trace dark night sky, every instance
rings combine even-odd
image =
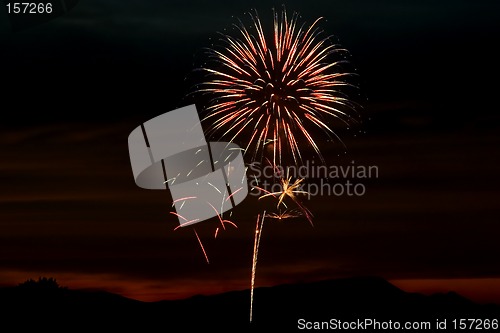
[[[139,299],[152,300],[248,288],[255,217],[251,197],[235,209],[232,217],[240,229],[228,230],[213,241],[213,221],[198,227],[212,263],[206,265],[192,230],[172,231],[178,222],[169,212],[171,198],[168,192],[142,190],[135,185],[130,167],[126,137],[138,124],[162,113],[190,103],[184,97],[191,81],[185,80],[202,48],[246,11],[256,7],[262,19],[271,19],[271,8],[283,4],[260,1],[237,3],[193,1],[91,1],[81,1],[65,15],[47,23],[12,33],[4,12],[0,12],[0,79],[2,83],[2,119],[0,123],[0,285],[9,285],[42,275],[52,276],[71,288],[102,288]],[[316,197],[306,203],[315,216],[315,229],[302,219],[267,224],[263,235],[256,283],[261,286],[357,275],[379,275],[411,291],[456,290],[476,300],[500,302],[499,183],[500,141],[498,103],[500,4],[496,1],[287,1],[286,9],[300,12],[307,23],[323,15],[327,20],[320,25],[327,33],[334,34],[351,53],[361,79],[362,90],[365,97],[361,137],[348,132],[343,138],[348,148],[347,154],[338,158],[338,146],[324,152],[329,162],[379,166],[379,177],[366,182],[367,192],[363,197],[331,196]]]

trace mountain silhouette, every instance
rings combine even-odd
[[[140,332],[175,332],[201,330],[215,330],[219,332],[266,331],[287,332],[299,330],[299,319],[304,323],[325,322],[335,319],[342,322],[369,319],[380,321],[429,321],[434,329],[437,320],[447,320],[447,328],[452,331],[451,320],[464,318],[485,319],[500,319],[500,306],[492,304],[486,305],[477,304],[455,293],[437,294],[429,296],[402,291],[383,279],[374,277],[356,277],[290,285],[256,288],[254,293],[253,322],[249,324],[250,290],[236,291],[210,296],[196,296],[181,300],[168,300],[156,302],[142,302],[107,292],[99,291],[72,290],[65,288],[42,288],[10,287],[0,289],[1,324],[5,327],[15,327],[17,332],[31,329],[69,332],[84,329],[95,331],[109,330],[114,331],[135,329]],[[351,328],[349,332],[357,331]]]

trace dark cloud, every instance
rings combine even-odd
[[[7,93],[24,112],[39,121],[64,121],[78,117],[83,121],[115,120],[141,113],[144,117],[153,116],[158,105],[170,109],[185,104],[183,97],[192,82],[183,81],[193,68],[194,56],[217,39],[217,32],[229,27],[241,16],[245,22],[245,12],[253,8],[257,9],[265,22],[271,20],[271,7],[280,8],[282,3],[254,2],[224,4],[220,2],[172,2],[150,1],[138,3],[114,1],[81,1],[76,7],[64,16],[36,27],[15,33],[5,30],[1,36],[4,47],[1,58],[6,70]],[[409,100],[432,106],[421,111],[432,117],[444,116],[465,121],[480,114],[494,115],[494,111],[489,106],[494,100],[494,89],[487,84],[498,72],[496,42],[493,37],[500,31],[498,3],[491,1],[472,2],[467,1],[434,3],[425,1],[386,1],[382,4],[365,1],[316,1],[308,3],[293,1],[285,3],[289,11],[300,11],[304,21],[311,22],[321,15],[327,19],[321,25],[327,34],[334,34],[350,51],[364,83],[364,91],[370,102],[399,103]],[[10,121],[20,121],[16,114],[9,114]],[[23,99],[24,91],[29,91],[33,98]],[[472,106],[480,110],[472,114],[468,111]],[[42,117],[37,108],[46,110]]]
[[[239,229],[229,229],[213,239],[217,220],[197,227],[212,262],[207,266],[192,230],[172,230],[177,224],[175,217],[169,214],[170,195],[165,191],[147,191],[134,186],[125,143],[129,126],[83,126],[76,123],[3,132],[2,149],[6,158],[2,166],[3,191],[0,200],[2,228],[0,263],[11,279],[46,272],[78,286],[104,286],[112,291],[115,278],[122,281],[119,290],[131,295],[139,288],[145,293],[154,293],[145,284],[164,285],[160,294],[174,297],[202,292],[208,293],[246,287],[251,259],[256,200],[250,197],[230,218],[239,224]],[[354,275],[379,275],[389,279],[483,278],[500,276],[500,272],[490,261],[500,254],[496,236],[499,223],[493,218],[498,212],[495,184],[499,183],[495,170],[499,155],[491,155],[499,140],[493,133],[469,137],[456,133],[437,132],[426,136],[415,134],[394,134],[375,138],[368,136],[349,140],[350,153],[344,159],[355,160],[357,164],[377,165],[380,177],[365,181],[367,192],[363,197],[333,196],[314,197],[307,204],[315,216],[313,229],[304,218],[280,222],[268,220],[263,234],[259,264],[259,280],[266,285]],[[101,279],[102,274],[113,278]]]

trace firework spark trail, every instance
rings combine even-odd
[[[243,187],[238,188],[236,191],[235,191],[231,193],[232,194],[228,196],[225,201],[231,200],[229,199],[232,197],[237,193],[242,190],[243,190]]]
[[[179,225],[174,228],[174,231],[182,227],[183,227],[197,223],[200,220],[198,219],[189,220],[189,222],[186,218],[179,214],[175,212],[170,212],[170,214],[174,215],[184,220],[185,222]]]
[[[256,12],[250,13],[251,23],[248,29],[240,20],[235,35],[221,34],[220,40],[223,44],[208,50],[208,61],[198,70],[205,74],[203,81],[191,94],[207,96],[208,102],[202,122],[210,122],[205,130],[208,137],[217,133],[231,143],[244,137],[249,140],[242,144],[245,155],[251,155],[251,161],[256,161],[258,156],[267,159],[266,154],[272,155],[272,165],[276,168],[288,155],[296,166],[302,163],[305,155],[301,149],[307,145],[325,163],[314,129],[320,129],[329,139],[342,142],[333,129],[336,123],[348,126],[357,122],[359,104],[349,98],[347,89],[359,89],[350,79],[357,74],[346,69],[348,51],[332,41],[332,36],[324,36],[319,24],[321,17],[310,25],[300,24],[298,12],[288,17],[284,9],[280,14],[273,10],[273,25],[268,37]],[[271,192],[257,186],[251,187],[265,192],[259,199],[270,196],[278,200],[276,208],[279,212],[266,214],[265,210],[257,216],[251,277],[250,318],[252,323],[256,268],[261,236],[265,218],[282,219],[305,216],[312,225],[312,214],[296,196],[309,193],[301,190],[303,178],[292,182],[290,176],[278,175],[274,179],[279,181],[282,188],[280,192]],[[221,229],[225,231],[224,220],[218,215],[221,226],[215,230],[215,239]],[[286,204],[287,196],[298,208],[289,210]],[[286,208],[283,213],[280,208],[282,204]]]
[[[221,224],[223,229],[225,230],[225,226],[224,223],[227,223],[235,227],[236,228],[238,228],[236,224],[234,222],[224,219],[223,219],[221,215],[213,205],[208,202],[207,202],[213,209],[215,212]]]
[[[209,62],[199,70],[206,74],[206,80],[198,86],[193,93],[208,95],[210,100],[203,121],[212,120],[207,133],[222,132],[221,138],[229,135],[231,143],[248,129],[250,140],[246,143],[245,154],[252,146],[254,160],[259,152],[263,153],[267,142],[273,141],[273,161],[282,160],[282,152],[290,152],[295,164],[303,160],[299,146],[303,142],[312,147],[315,153],[324,161],[316,139],[309,130],[310,126],[321,129],[330,138],[342,142],[332,129],[329,121],[339,121],[346,125],[358,121],[352,116],[357,115],[358,104],[348,98],[345,88],[358,88],[355,84],[349,82],[351,77],[355,75],[342,67],[350,62],[346,61],[347,50],[332,42],[332,36],[323,36],[323,32],[319,27],[320,17],[308,27],[304,24],[300,25],[298,13],[294,13],[290,18],[284,9],[280,15],[274,11],[272,38],[266,38],[266,34],[256,11],[250,14],[252,28],[247,28],[241,21],[236,26],[236,36],[222,34],[221,40],[223,44],[208,51]]]
[[[294,200],[297,205],[302,213],[306,218],[313,228],[314,226],[313,219],[312,221],[313,216],[309,209],[299,201],[298,200]]]
[[[170,212],[170,214],[174,215],[185,221],[174,228],[174,232],[175,231],[180,228],[192,225],[199,222],[199,219],[188,220],[183,216],[175,212]],[[223,219],[222,215],[217,210],[211,203],[207,202],[208,206],[209,204],[215,212],[218,218],[223,230],[226,230],[225,225],[226,223],[231,225],[236,228],[239,228],[235,223],[227,219]],[[209,263],[208,257],[204,247],[195,229],[193,228],[195,234],[207,262]],[[185,197],[175,200],[174,203],[181,201],[185,202],[186,200],[198,198],[194,196],[188,196],[190,197]],[[218,226],[215,231],[214,239],[218,236],[220,229]]]
[[[250,311],[250,322],[252,322],[253,316],[253,306],[254,294],[255,278],[257,265],[257,261],[260,243],[266,212],[265,210],[262,215],[262,220],[259,227],[260,213],[257,218],[255,234],[254,241],[254,246],[253,257],[251,277],[251,282]]]

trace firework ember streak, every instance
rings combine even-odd
[[[163,114],[147,121],[133,130],[129,136],[128,141],[130,160],[135,181],[138,186],[145,189],[170,189],[173,198],[173,202],[180,225],[184,226],[191,225],[215,217],[242,202],[248,193],[248,186],[246,176],[246,171],[240,147],[233,143],[223,142],[211,142],[207,144],[195,105],[190,105]]]

